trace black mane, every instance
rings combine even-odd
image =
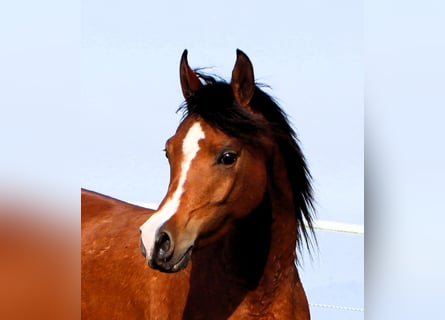
[[[205,83],[196,93],[186,100],[179,110],[184,111],[184,116],[195,114],[203,118],[206,122],[227,134],[253,146],[258,143],[257,135],[263,132],[272,132],[278,144],[284,158],[293,193],[295,212],[299,230],[297,241],[297,247],[301,250],[303,239],[310,252],[311,235],[315,239],[312,221],[314,209],[310,174],[296,135],[290,124],[286,114],[271,97],[257,86],[250,102],[251,109],[263,115],[266,121],[261,121],[249,111],[239,106],[236,101],[230,84],[221,79],[217,79],[212,76],[196,73]],[[305,220],[309,228],[310,234],[304,225]]]

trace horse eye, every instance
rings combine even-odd
[[[224,165],[232,165],[237,159],[238,155],[234,152],[227,151],[229,152],[224,152],[220,157],[218,161],[220,163]]]
[[[167,159],[169,158],[168,153],[169,152],[165,149],[163,149],[165,156]]]

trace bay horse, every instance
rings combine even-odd
[[[312,221],[314,215],[310,174],[296,136],[284,112],[271,97],[255,83],[252,63],[243,51],[237,50],[237,56],[230,83],[195,70],[189,66],[185,49],[180,62],[180,82],[185,101],[180,108],[185,114],[175,134],[166,142],[165,153],[170,165],[170,181],[167,192],[156,211],[136,206],[87,190],[81,191],[82,209],[82,319],[310,319],[308,303],[296,266],[297,254],[304,245],[309,249],[314,236]]]

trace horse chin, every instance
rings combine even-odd
[[[185,268],[188,264],[190,260],[192,254],[193,248],[193,246],[190,246],[185,253],[171,268],[168,272],[177,272]]]

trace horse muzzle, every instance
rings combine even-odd
[[[190,260],[193,249],[193,245],[184,245],[175,247],[175,244],[170,234],[166,231],[161,231],[157,233],[157,235],[152,250],[147,251],[142,236],[140,240],[140,249],[143,256],[145,257],[148,264],[151,268],[164,272],[171,273],[177,272],[185,268]]]

